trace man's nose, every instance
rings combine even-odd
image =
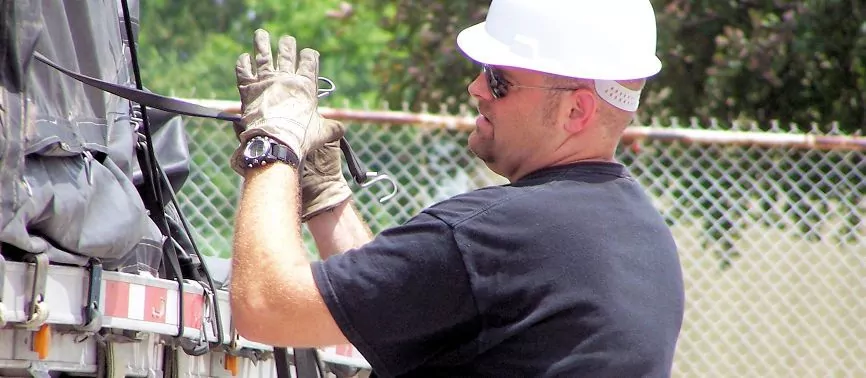
[[[469,84],[468,89],[469,94],[473,97],[484,100],[492,100],[493,98],[492,94],[486,82],[486,78],[483,73],[479,73],[473,81]]]

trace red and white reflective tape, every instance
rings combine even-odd
[[[121,281],[105,279],[104,302],[104,316],[161,324],[178,325],[179,312],[178,291],[157,286],[152,286]],[[183,294],[183,321],[185,327],[201,329],[203,320],[204,295],[188,292]]]
[[[331,346],[323,348],[323,351],[327,353],[333,354],[337,356],[353,360],[360,360],[366,362],[365,358],[361,354],[353,345],[349,344],[345,344],[343,345]]]

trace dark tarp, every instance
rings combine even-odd
[[[0,130],[0,240],[4,256],[12,255],[10,251],[47,254],[54,263],[85,265],[90,257],[100,258],[105,268],[133,272],[145,270],[157,275],[161,262],[164,237],[147,213],[140,192],[141,176],[135,150],[139,137],[131,121],[129,101],[83,84],[34,59],[33,52],[37,51],[59,65],[82,74],[116,84],[134,87],[130,51],[125,41],[123,12],[117,0],[64,1],[60,0],[27,1],[23,0],[0,0]],[[170,173],[174,190],[182,184],[188,172],[189,157],[181,118],[172,114],[149,112],[155,145],[159,146],[157,158]],[[135,29],[138,24],[138,4],[133,0],[128,4]]]

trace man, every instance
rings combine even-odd
[[[636,181],[613,157],[619,138],[634,114],[644,79],[658,72],[661,65],[655,54],[655,19],[648,0],[566,1],[542,0],[493,0],[485,23],[465,29],[456,40],[464,53],[483,67],[469,88],[480,113],[468,147],[495,172],[509,179],[511,184],[472,191],[431,206],[404,224],[372,237],[348,199],[352,196],[340,172],[339,151],[332,142],[343,133],[341,124],[322,119],[316,111],[317,51],[304,49],[296,65],[296,41],[287,35],[280,40],[277,68],[273,64],[267,32],[256,31],[256,59],[244,54],[238,61],[238,85],[244,107],[242,145],[233,156],[233,166],[246,177],[236,223],[231,295],[233,318],[238,331],[246,338],[273,345],[304,347],[353,343],[381,377],[669,377],[684,306],[682,279],[675,243],[666,225]],[[305,256],[299,227],[305,219],[324,261],[310,263]],[[266,165],[259,164],[264,146],[276,148]]]

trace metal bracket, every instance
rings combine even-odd
[[[34,329],[41,327],[47,320],[50,311],[45,303],[45,294],[48,274],[49,262],[48,256],[42,252],[37,254],[27,254],[24,260],[28,262],[34,263],[34,269],[32,291],[28,308],[27,319],[22,325],[23,328]]]
[[[101,328],[102,318],[100,306],[103,267],[100,260],[92,259],[88,267],[89,273],[89,280],[87,301],[85,305],[82,309],[84,322],[80,329],[84,331],[95,332]]]
[[[51,371],[50,367],[46,364],[40,361],[32,361],[30,367],[26,368],[31,377],[38,378],[51,378]]]
[[[126,370],[122,363],[118,359],[115,346],[115,342],[106,339],[97,340],[97,348],[96,352],[97,362],[97,366],[96,377],[103,378],[124,377]]]
[[[4,257],[0,253],[0,329],[6,326],[5,314],[6,310],[5,305],[3,301],[3,297],[5,281],[5,272],[6,262]]]
[[[337,378],[347,378],[356,377],[360,373],[361,369],[359,368],[328,362],[325,363],[327,369]]]
[[[222,349],[227,355],[250,359],[255,363],[271,358],[273,353],[270,351],[262,351],[254,349],[241,347],[238,342],[240,339],[240,335],[234,327],[232,321],[229,326],[230,330],[230,339],[231,339],[227,345],[223,344]]]
[[[208,287],[202,284],[203,290],[204,306],[208,306],[203,310],[204,316],[199,331],[199,336],[198,340],[194,340],[182,337],[178,337],[178,343],[186,354],[192,356],[201,356],[210,351],[210,344],[207,340],[206,327],[211,321],[210,311],[211,311],[210,305],[212,297],[216,298],[210,291]],[[180,293],[179,296],[184,294]]]

